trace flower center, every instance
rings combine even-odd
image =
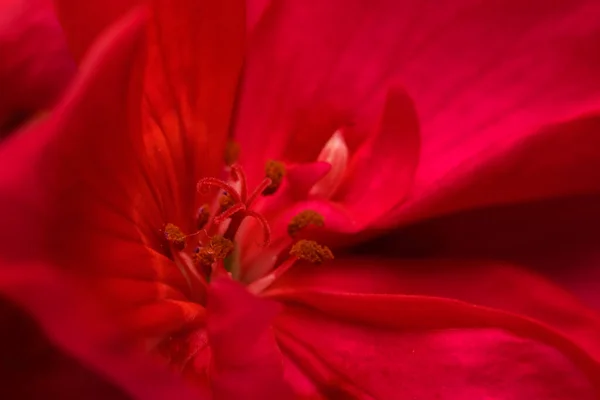
[[[274,195],[279,189],[286,175],[285,164],[272,160],[266,162],[264,179],[249,193],[246,174],[241,165],[233,164],[229,167],[230,181],[209,177],[201,179],[197,184],[197,191],[203,195],[210,194],[210,188],[217,188],[219,192],[212,208],[208,203],[200,207],[195,216],[195,225],[199,231],[186,235],[175,224],[169,223],[164,226],[162,233],[169,246],[171,256],[188,282],[191,292],[199,285],[205,288],[210,280],[217,276],[228,275],[241,280],[240,249],[248,248],[247,238],[252,238],[256,235],[238,235],[243,221],[248,217],[254,220],[262,230],[261,248],[265,253],[271,242],[271,229],[266,217],[255,208],[259,199]],[[299,260],[318,263],[333,259],[333,254],[328,248],[306,238],[301,232],[310,232],[310,227],[319,228],[324,226],[324,217],[313,210],[304,210],[291,219],[287,228],[288,238],[283,240],[278,240],[272,265],[257,266],[245,279],[249,291],[259,293],[269,286]],[[289,254],[285,257],[285,249],[289,250]]]

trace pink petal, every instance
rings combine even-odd
[[[75,65],[67,50],[64,36],[48,1],[44,0],[6,0],[0,3],[0,61],[0,85],[2,92],[0,99],[0,137],[7,134],[15,128],[38,113],[51,107],[65,88],[75,71]]]
[[[289,390],[283,381],[282,357],[276,345],[270,326],[272,320],[279,310],[276,303],[254,297],[240,284],[228,278],[219,278],[211,282],[209,293],[207,310],[208,314],[207,327],[210,346],[213,357],[210,374],[215,397],[219,399],[289,398]]]

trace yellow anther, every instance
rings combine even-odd
[[[220,235],[216,235],[212,237],[211,236],[209,246],[214,254],[215,258],[219,259],[223,259],[229,255],[234,249],[234,245],[232,241]]]
[[[174,246],[175,249],[181,251],[185,248],[186,242],[186,237],[180,229],[175,225],[171,223],[167,223],[164,228],[164,236],[167,241]]]
[[[297,234],[303,229],[310,225],[320,227],[324,226],[324,219],[322,215],[315,211],[311,210],[304,210],[294,216],[288,225],[287,230],[289,235],[293,237]]]
[[[271,179],[271,183],[267,188],[263,190],[262,195],[270,195],[275,193],[280,186],[286,173],[285,165],[283,163],[273,160],[268,160],[265,166],[265,176]]]
[[[205,267],[210,267],[216,260],[215,253],[209,248],[205,247],[197,250],[193,255],[193,262],[198,265]]]
[[[292,246],[290,254],[300,259],[308,261],[312,263],[319,264],[325,261],[331,260],[334,258],[333,254],[330,249],[326,246],[322,246],[314,241],[308,240],[300,240]]]

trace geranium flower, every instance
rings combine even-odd
[[[49,120],[12,139],[3,150],[2,197],[3,292],[37,317],[56,342],[135,397],[151,396],[149,375],[138,359],[121,350],[124,340],[161,360],[202,391],[217,398],[552,398],[598,398],[598,315],[537,274],[507,263],[507,253],[461,244],[452,227],[477,227],[478,208],[504,206],[524,216],[523,202],[598,195],[595,72],[585,68],[596,60],[586,50],[598,41],[597,6],[592,2],[565,2],[550,8],[540,3],[436,3],[435,10],[418,10],[415,4],[392,1],[280,2],[250,10],[247,22],[240,1],[155,1],[148,16],[143,8],[132,10],[100,36],[99,29],[128,7],[65,2],[60,10],[74,55],[85,55],[80,77]],[[534,233],[544,234],[553,221],[559,238],[582,239],[588,224],[550,220]],[[357,254],[347,248],[393,229],[394,258],[386,258],[385,241],[377,238]],[[240,95],[236,98],[246,25],[251,27]],[[527,257],[541,251],[527,240],[519,247]],[[161,395],[179,386],[164,378]],[[443,244],[452,243],[455,257],[449,260]],[[563,202],[557,208],[574,214]]]
[[[0,85],[2,95],[0,97],[0,137],[4,137],[26,121],[50,108],[61,94],[75,72],[75,64],[67,49],[65,39],[60,26],[53,12],[51,3],[47,0],[2,0],[0,4]]]

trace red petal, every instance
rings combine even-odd
[[[590,0],[547,2],[498,1],[486,2],[463,0],[430,5],[412,1],[381,0],[376,2],[339,0],[326,2],[312,1],[299,4],[276,2],[265,13],[251,39],[247,72],[237,134],[242,147],[242,159],[245,164],[259,164],[267,157],[305,157],[307,153],[317,154],[320,147],[340,123],[357,120],[359,126],[372,126],[391,82],[400,82],[414,100],[421,120],[422,155],[412,198],[416,209],[402,211],[402,218],[418,218],[427,205],[427,214],[446,212],[458,208],[558,195],[578,190],[588,190],[597,177],[592,171],[599,171],[590,158],[597,160],[595,137],[576,134],[569,147],[561,139],[547,145],[536,143],[544,126],[573,118],[597,108],[600,80],[595,68],[600,62],[597,53],[592,51],[600,39],[597,21],[600,14],[600,3]],[[574,167],[573,162],[583,152],[587,156]],[[532,167],[520,174],[523,161]],[[591,146],[579,146],[580,141],[591,142]],[[541,172],[550,179],[539,179]]]
[[[210,1],[185,0],[174,3],[168,0],[154,0],[151,27],[149,33],[149,50],[145,79],[145,93],[143,113],[145,128],[146,159],[148,159],[148,173],[156,183],[169,221],[190,232],[195,229],[193,223],[195,212],[196,184],[201,177],[219,174],[223,165],[224,146],[227,135],[242,62],[245,30],[244,0]]]
[[[277,347],[270,327],[271,321],[278,311],[277,303],[253,297],[244,287],[228,278],[218,278],[210,284],[207,310],[208,314],[207,326],[210,344],[213,357],[210,375],[215,397],[221,399],[290,398],[289,389],[284,385],[283,378],[282,357]]]
[[[56,10],[64,30],[67,36],[69,46],[74,57],[78,60],[82,60],[84,55],[99,36],[101,32],[124,15],[138,4],[143,2],[140,0],[105,0],[99,1],[91,0],[83,2],[76,0],[54,0]]]
[[[68,357],[73,357],[81,362],[86,369],[97,373],[116,387],[134,398],[145,399],[165,399],[172,398],[195,399],[201,398],[198,393],[182,383],[179,378],[170,374],[153,359],[139,353],[130,346],[117,331],[111,319],[98,308],[97,298],[93,297],[82,288],[72,285],[73,281],[47,265],[37,264],[21,264],[11,265],[3,264],[0,269],[0,291],[20,305],[36,319],[49,339]],[[36,343],[24,343],[26,349]]]
[[[383,293],[432,296],[438,298],[457,299],[481,306],[491,307],[540,321],[558,331],[582,348],[600,362],[600,346],[597,341],[600,330],[600,315],[585,307],[570,294],[541,276],[529,271],[505,263],[485,261],[464,261],[436,259],[423,261],[347,258],[322,266],[302,265],[287,272],[273,287],[274,293],[284,294],[288,291],[307,290],[332,291],[343,293]]]
[[[369,141],[361,146],[354,158],[345,179],[347,185],[334,198],[350,210],[361,226],[367,226],[388,213],[394,207],[401,204],[412,185],[419,156],[419,147],[420,143],[417,117],[411,100],[406,93],[398,89],[393,89],[388,95],[380,126],[375,136]],[[384,217],[383,225],[389,218]]]
[[[370,323],[365,323],[352,317],[351,307],[357,304],[347,296],[339,301],[350,301],[342,318],[297,306],[288,307],[277,321],[277,338],[285,353],[306,375],[314,380],[324,398],[356,398],[367,399],[390,398],[456,399],[495,398],[565,398],[595,399],[597,395],[593,380],[598,378],[598,370],[587,378],[577,366],[557,350],[542,343],[499,329],[490,328],[468,329],[427,329],[404,326],[406,315],[402,308],[411,305],[382,298],[378,303],[386,308],[370,310]],[[423,322],[452,311],[442,307],[432,314],[422,305],[415,305],[415,319],[419,313]]]
[[[75,71],[75,65],[68,52],[62,32],[50,5],[46,0],[8,0],[0,3],[0,77],[0,85],[2,92],[0,99],[0,138],[36,114],[51,106],[63,91]]]
[[[4,189],[2,201],[7,228],[2,239],[2,255],[21,259],[42,249],[47,250],[57,263],[85,279],[80,284],[90,283],[89,289],[96,288],[98,300],[108,303],[127,315],[127,328],[153,337],[176,330],[201,318],[203,311],[200,307],[161,298],[161,288],[170,287],[172,292],[188,295],[189,287],[183,275],[169,259],[157,251],[162,223],[157,203],[153,201],[153,188],[143,175],[139,164],[145,162],[134,155],[140,154],[139,121],[130,114],[138,117],[142,84],[131,69],[137,64],[145,19],[144,14],[139,12],[130,15],[116,26],[92,49],[72,90],[47,123],[34,127],[7,144],[1,160],[5,165],[1,179]],[[99,278],[120,278],[125,288],[121,291],[106,291],[107,287],[98,287],[95,280]],[[147,294],[155,294],[155,299],[144,298],[140,308],[140,299],[131,296],[137,288],[136,281],[145,281]]]
[[[600,191],[600,169],[597,164],[600,159],[600,139],[597,134],[600,124],[600,117],[595,115],[575,119],[567,122],[532,131],[511,143],[500,141],[474,157],[466,157],[456,168],[439,158],[434,162],[438,167],[444,165],[447,170],[442,178],[433,181],[432,163],[424,160],[416,178],[416,186],[408,202],[396,211],[390,218],[397,222],[432,216],[490,205],[508,204],[596,193]]]
[[[124,392],[108,382],[104,377],[87,367],[76,359],[63,352],[51,343],[45,334],[27,314],[2,298],[0,302],[0,320],[3,328],[0,334],[0,371],[1,393],[4,398],[18,398],[39,399],[44,398],[79,399],[83,398],[102,399],[110,398],[119,399],[128,399]]]

